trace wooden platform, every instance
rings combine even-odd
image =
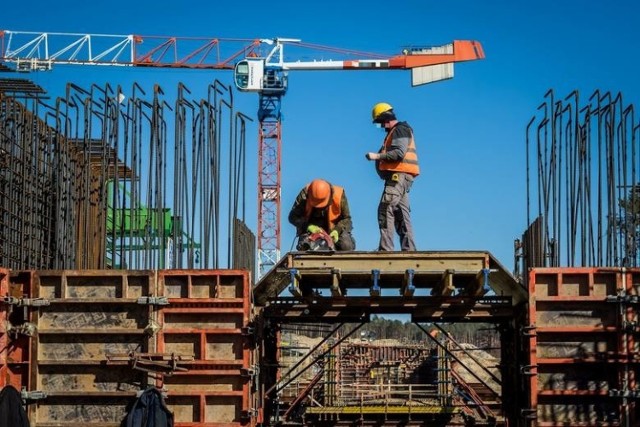
[[[390,296],[409,298],[418,297],[471,297],[478,298],[488,295],[510,298],[514,306],[527,300],[527,292],[505,268],[487,251],[369,252],[355,251],[351,252],[289,252],[253,287],[254,304],[262,307],[282,297],[334,297],[344,298],[353,295],[361,296],[368,290],[369,296],[384,298]]]

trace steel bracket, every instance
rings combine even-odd
[[[6,330],[9,336],[15,339],[20,335],[31,337],[35,336],[37,333],[37,328],[36,324],[28,322],[23,323],[19,325],[13,325],[7,322]]]
[[[343,296],[340,287],[341,273],[340,269],[335,269],[335,268],[331,270],[332,279],[331,290],[331,295],[334,297],[338,297]]]
[[[18,298],[11,296],[3,296],[3,302],[8,305],[13,305],[19,307],[31,306],[34,307],[42,306],[46,306],[50,305],[50,301],[46,299],[42,298]]]
[[[247,377],[253,380],[258,373],[260,369],[256,366],[252,366],[252,367],[245,368],[241,368],[241,376],[246,377]]]
[[[139,297],[137,301],[138,304],[143,305],[169,305],[169,301],[167,297],[161,296],[145,296],[143,297]]]
[[[536,376],[538,372],[532,372],[533,370],[537,370],[537,365],[521,365],[520,367],[520,371],[522,375],[529,376]]]
[[[610,295],[606,297],[606,302],[612,303],[631,304],[639,304],[640,302],[640,296],[636,295]]]
[[[299,287],[299,282],[300,276],[298,270],[294,268],[293,268],[289,270],[290,277],[290,281],[289,290],[292,295],[296,297],[300,298],[302,297],[302,293]]]
[[[370,289],[370,296],[375,297],[379,297],[381,292],[381,289],[379,284],[380,278],[380,270],[378,269],[372,269],[371,272],[372,281],[372,285]]]
[[[521,327],[520,332],[520,334],[524,337],[533,337],[537,336],[536,327],[534,324],[526,326]]]
[[[20,394],[23,401],[33,401],[45,399],[48,395],[44,392],[39,390],[29,391],[26,390],[26,387],[22,387]]]
[[[407,269],[405,272],[401,289],[400,290],[400,295],[406,297],[412,297],[415,291],[415,287],[413,283],[414,276],[416,271],[412,269]]]
[[[613,397],[626,398],[640,399],[640,389],[622,390],[613,389],[609,391],[609,396]]]
[[[193,361],[194,355],[178,355],[174,353],[169,354],[161,353],[138,353],[134,351],[125,354],[106,354],[107,362],[127,361],[133,370],[135,370],[168,376],[172,375],[176,372],[187,372],[188,369],[177,365],[181,363]]]

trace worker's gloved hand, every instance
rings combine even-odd
[[[335,244],[337,242],[339,238],[339,234],[338,231],[334,229],[329,234]]]
[[[379,160],[380,158],[380,153],[370,152],[366,154],[366,158],[369,160]]]
[[[307,230],[308,232],[313,234],[314,233],[318,233],[322,231],[322,228],[318,226],[314,225],[309,225],[307,228]]]

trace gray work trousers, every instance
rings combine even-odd
[[[378,221],[380,233],[379,251],[393,251],[395,235],[396,231],[400,238],[401,251],[416,251],[410,214],[409,192],[413,182],[413,176],[403,173],[398,173],[398,181],[394,181],[390,179],[386,180],[383,193],[378,208]]]

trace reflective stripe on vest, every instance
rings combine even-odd
[[[413,136],[413,132],[411,132],[410,142],[404,157],[399,161],[393,161],[379,160],[379,168],[381,171],[402,172],[410,174],[417,177],[420,173],[416,148]],[[384,143],[382,153],[386,153],[388,148],[392,144],[394,128],[386,135]]]
[[[337,220],[341,215],[341,201],[344,190],[342,187],[338,186],[331,185],[332,198],[331,202],[328,207],[328,215],[329,227],[326,231],[328,232],[332,231],[335,227]],[[309,198],[307,198],[305,209],[305,219],[308,221],[314,208],[310,204]],[[306,188],[308,194],[309,184]],[[322,209],[327,209],[326,207]]]

